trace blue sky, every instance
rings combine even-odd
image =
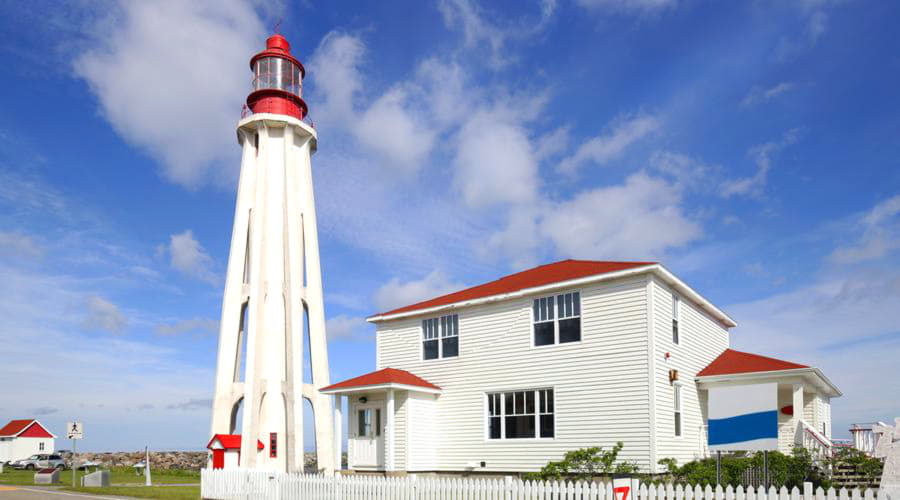
[[[1,377],[0,418],[38,417],[59,434],[66,419],[84,420],[87,436],[80,449],[202,449],[208,432],[218,322],[239,161],[234,128],[251,81],[247,63],[277,22],[307,69],[304,94],[319,134],[319,152],[313,157],[333,380],[349,377],[374,368],[372,329],[361,319],[375,312],[561,258],[659,260],[734,317],[732,347],[819,366],[846,394],[834,403],[834,434],[843,437],[850,422],[891,419],[900,413],[900,98],[900,60],[895,25],[900,8],[891,2],[818,0],[725,2],[678,0],[545,0],[541,2],[227,2],[33,2],[28,12],[13,2],[0,7],[3,106],[0,114],[0,313]]]

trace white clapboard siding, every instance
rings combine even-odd
[[[306,500],[407,499],[487,499],[520,500],[542,499],[619,500],[620,495],[614,495],[611,483],[587,482],[523,481],[511,478],[432,477],[336,476],[293,474],[236,469],[232,470],[217,470],[203,469],[201,476],[201,497],[209,500],[253,499]],[[725,487],[639,484],[637,480],[631,480],[629,500],[875,500],[888,500],[884,490],[813,489],[812,483],[805,483],[803,488],[761,488]]]
[[[636,461],[644,471],[649,467],[648,352],[647,297],[647,276],[582,287],[582,342],[537,348],[532,347],[531,307],[533,296],[459,310],[459,358],[425,361],[421,359],[421,321],[425,316],[381,323],[377,333],[377,369],[391,367],[409,371],[441,387],[443,392],[436,401],[430,445],[437,447],[435,470],[465,470],[468,465],[485,461],[484,471],[536,471],[549,460],[559,459],[567,451],[588,446],[612,446],[620,440],[626,444],[620,458]],[[556,435],[555,439],[494,441],[485,439],[484,392],[554,387],[556,406]],[[420,422],[418,415],[410,410],[408,423],[414,429]],[[424,470],[411,459],[406,466],[411,470]]]
[[[654,341],[656,444],[654,467],[650,472],[663,472],[655,462],[664,458],[676,458],[681,464],[700,458],[705,448],[705,435],[707,391],[698,391],[695,380],[698,373],[729,347],[729,333],[721,323],[685,297],[680,295],[679,322],[679,344],[674,344],[672,336],[672,288],[654,278],[650,284]],[[675,437],[674,408],[674,387],[669,381],[669,369],[678,370],[679,380],[682,384],[682,437]]]

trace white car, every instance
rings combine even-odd
[[[65,461],[59,454],[36,454],[28,458],[12,462],[11,466],[15,469],[23,469],[32,470],[50,468],[65,469],[66,466]]]

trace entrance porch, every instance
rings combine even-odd
[[[321,393],[334,395],[335,421],[339,423],[345,397],[348,402],[348,438],[347,461],[349,470],[361,472],[381,472],[390,473],[402,470],[411,470],[411,464],[432,465],[436,459],[436,452],[431,425],[435,408],[435,400],[441,393],[441,388],[405,371],[389,368],[377,371],[323,388]],[[414,414],[417,426],[408,425]]]

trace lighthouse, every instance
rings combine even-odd
[[[310,155],[317,151],[317,133],[304,119],[309,111],[302,97],[303,64],[291,54],[289,41],[277,33],[266,40],[266,49],[251,57],[252,88],[247,100],[247,112],[237,125],[237,140],[243,150],[221,317],[210,444],[224,442],[239,443],[239,467],[300,473],[304,465],[304,399],[310,401],[313,413],[319,471],[332,472],[335,464],[333,419],[329,397],[319,393],[319,389],[329,384],[329,376],[322,286]],[[311,380],[304,381],[304,346],[309,348]],[[223,466],[221,461],[213,448],[212,467]]]

